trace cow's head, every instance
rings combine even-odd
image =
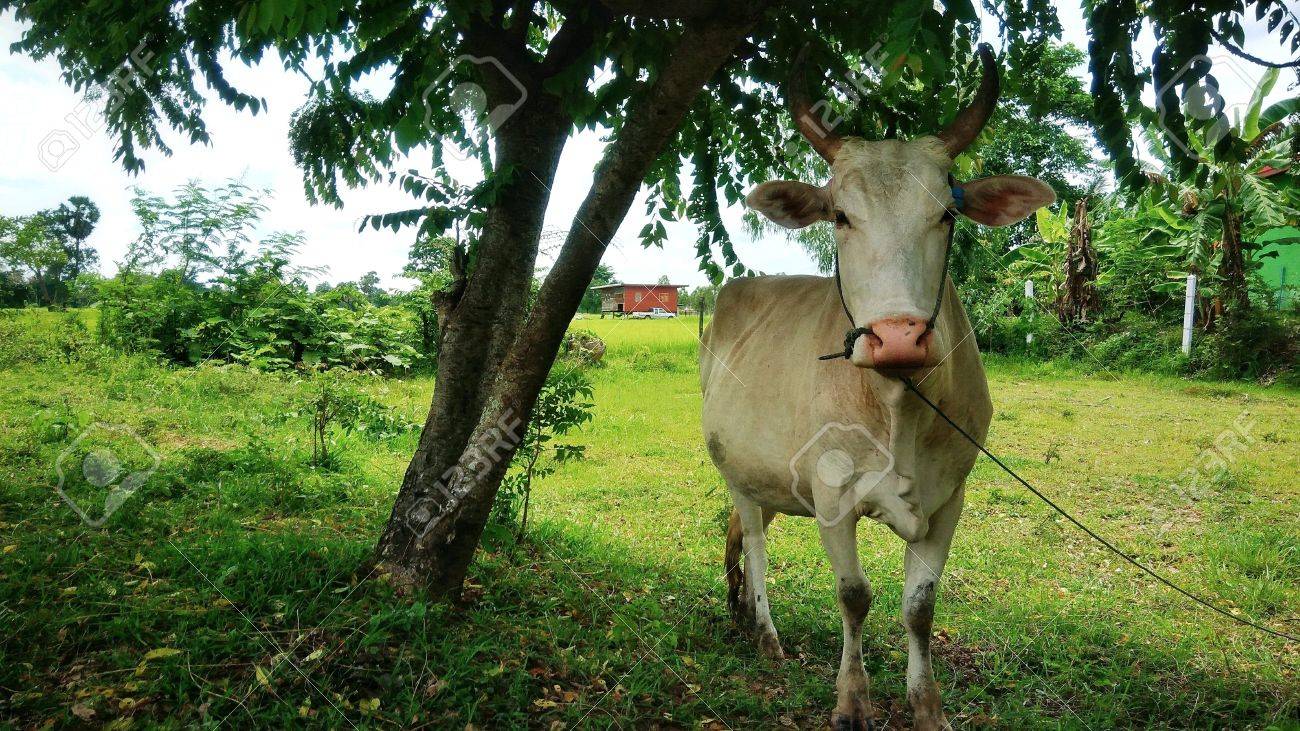
[[[857,327],[870,328],[870,333],[853,341],[851,360],[857,366],[904,372],[934,364],[941,355],[931,351],[929,321],[940,290],[952,214],[959,214],[987,226],[1006,226],[1055,201],[1053,189],[1035,178],[1011,175],[990,177],[961,183],[963,202],[958,206],[948,177],[953,160],[976,138],[995,108],[999,87],[997,67],[989,47],[979,47],[984,76],[974,102],[938,135],[906,141],[891,139],[876,141],[838,136],[816,116],[803,85],[802,52],[796,61],[787,93],[793,116],[802,134],[831,166],[832,179],[822,188],[796,181],[769,181],[758,186],[747,196],[747,205],[781,226],[794,229],[825,221],[835,225],[843,300]]]

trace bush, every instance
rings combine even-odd
[[[605,355],[606,345],[602,339],[591,330],[579,328],[572,328],[566,332],[562,342],[561,357],[572,359],[584,365],[593,365],[599,363]]]
[[[419,429],[419,424],[405,418],[361,389],[365,376],[339,369],[312,373],[301,396],[295,402],[292,410],[282,415],[286,419],[301,419],[307,422],[312,439],[312,465],[324,467],[337,467],[337,459],[335,430],[376,440],[390,439]]]
[[[1248,379],[1272,382],[1278,380],[1292,384],[1300,382],[1296,367],[1300,360],[1300,321],[1269,310],[1254,309],[1244,318],[1224,319],[1217,330],[1194,341],[1194,347],[1188,365],[1188,371],[1197,376],[1220,379]]]
[[[407,370],[425,361],[417,348],[421,339],[415,314],[400,306],[376,306],[365,300],[346,300],[336,293],[312,294],[299,280],[284,281],[274,266],[253,266],[238,271],[209,286],[187,281],[174,269],[153,276],[126,272],[101,284],[100,335],[104,342],[127,352],[152,352],[178,364],[195,365],[210,360],[242,363],[268,371],[300,366],[345,367],[355,370],[388,373]]]
[[[514,533],[516,541],[522,538],[527,528],[528,511],[532,480],[552,474],[560,464],[585,457],[585,446],[561,443],[559,439],[592,419],[594,390],[590,380],[581,368],[572,368],[560,363],[548,375],[547,380],[540,392],[529,425],[517,448],[493,506],[491,532],[499,534],[508,531],[517,523]]]

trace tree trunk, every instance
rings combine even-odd
[[[503,345],[514,341],[500,368],[489,367],[476,371],[481,418],[469,423],[470,407],[457,410],[452,424],[441,423],[443,415],[432,413],[378,549],[378,559],[400,585],[423,587],[436,596],[457,597],[496,495],[567,329],[607,245],[624,218],[647,171],[672,137],[704,83],[731,55],[766,3],[749,4],[747,12],[688,22],[668,65],[640,98],[633,101],[618,136],[607,147],[592,186],[578,212],[558,258],[541,289],[537,303],[516,342],[513,321],[480,317],[460,322],[461,337]],[[527,287],[508,295],[490,278],[494,296],[527,297]],[[539,232],[530,227],[533,255]],[[439,389],[445,375],[439,362]],[[479,268],[488,260],[485,249]],[[535,217],[539,230],[542,210]],[[539,176],[549,184],[551,175]]]
[[[1223,283],[1225,304],[1230,318],[1242,316],[1249,307],[1249,298],[1246,280],[1246,271],[1245,260],[1241,237],[1241,226],[1240,213],[1236,210],[1231,197],[1226,197],[1223,217],[1222,238],[1222,258],[1220,266],[1220,277]]]
[[[46,306],[52,303],[46,278],[40,269],[34,269],[34,274],[33,278],[37,286],[37,306]]]
[[[1086,197],[1079,199],[1075,207],[1074,220],[1070,235],[1065,263],[1065,277],[1061,284],[1056,305],[1058,318],[1063,325],[1070,326],[1086,321],[1100,309],[1095,285],[1098,270],[1097,258],[1091,244],[1091,226],[1088,217]]]
[[[387,525],[376,547],[376,560],[387,568],[401,584],[430,584],[437,590],[441,573],[430,561],[432,555],[420,540],[432,511],[440,502],[444,476],[455,467],[483,413],[486,394],[510,344],[514,341],[525,313],[550,186],[571,124],[555,102],[537,99],[538,108],[502,127],[496,143],[496,170],[514,168],[513,176],[489,210],[479,243],[476,269],[469,275],[454,302],[445,303],[433,401],[416,450],[406,472]],[[444,559],[468,563],[469,555],[456,555],[457,546],[449,545]]]

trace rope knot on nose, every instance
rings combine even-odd
[[[819,356],[818,360],[847,359],[851,358],[853,346],[858,337],[874,334],[870,327],[857,327],[846,332],[843,351]]]

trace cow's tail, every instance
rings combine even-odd
[[[739,512],[733,508],[730,516],[726,540],[724,567],[728,585],[728,606],[734,616],[743,627],[748,627],[752,622],[752,608],[745,605],[744,587],[745,583],[743,537],[743,532]],[[776,515],[775,511],[764,509],[762,513],[763,527],[765,531]]]
[[[724,562],[725,574],[728,585],[728,606],[733,616],[739,619],[743,617],[742,604],[742,593],[744,584],[743,549],[743,532],[739,513],[735,508],[731,511],[727,535]]]

